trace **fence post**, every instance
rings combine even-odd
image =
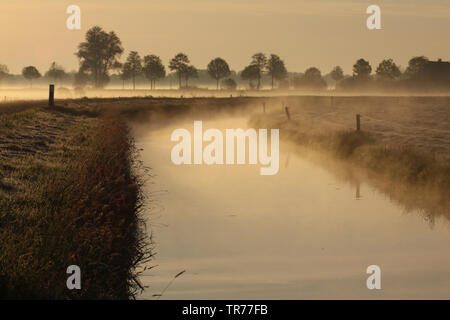
[[[53,107],[54,105],[54,85],[52,84],[50,84],[49,89],[49,107]]]
[[[361,118],[360,114],[356,114],[356,130],[359,131],[360,131],[360,116]]]
[[[361,198],[360,187],[360,183],[358,180],[356,187],[356,196],[355,194],[356,199],[360,199]]]
[[[288,105],[287,107],[286,105],[285,110],[287,117],[287,119],[290,120],[291,118],[290,119],[290,114],[288,109]]]

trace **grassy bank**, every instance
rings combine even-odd
[[[151,258],[150,241],[141,228],[140,213],[143,205],[142,182],[136,174],[133,144],[124,119],[157,127],[182,119],[215,119],[225,115],[247,116],[253,114],[251,125],[255,128],[279,128],[281,136],[309,149],[318,150],[333,162],[338,158],[352,167],[358,167],[379,177],[376,187],[389,193],[397,192],[395,198],[414,207],[441,212],[448,216],[450,179],[448,118],[450,98],[429,98],[343,97],[334,99],[319,97],[243,98],[197,98],[193,99],[133,98],[87,99],[60,101],[55,108],[37,107],[31,103],[3,105],[0,114],[0,298],[91,299],[131,299],[140,289],[137,266]],[[69,291],[66,287],[66,270],[71,264],[81,267],[82,290]],[[363,115],[362,131],[357,132],[353,129],[355,112]],[[284,108],[288,104],[292,119],[287,122]]]
[[[434,153],[428,153],[411,145],[404,144],[400,145],[392,144],[388,145],[381,142],[378,136],[368,131],[358,131],[350,129],[344,130],[311,129],[309,125],[304,123],[300,120],[283,120],[270,114],[259,114],[252,117],[251,124],[256,127],[280,128],[280,136],[308,149],[326,153],[337,159],[343,160],[357,167],[367,169],[371,175],[375,174],[379,180],[388,181],[410,187],[411,191],[418,188],[428,194],[433,194],[436,201],[440,207],[450,207],[448,193],[450,189],[450,164],[447,156]]]
[[[145,237],[139,215],[142,208],[141,180],[133,173],[134,156],[133,143],[124,122],[114,118],[104,118],[81,108],[59,107],[51,109],[38,108],[1,116],[0,141],[1,154],[0,161],[0,280],[0,298],[59,299],[126,299],[134,297],[140,286],[137,277],[136,267],[151,257],[149,240]],[[70,291],[66,286],[66,268],[71,265],[77,265],[81,268],[82,289]]]

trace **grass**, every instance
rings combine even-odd
[[[0,109],[0,252],[0,298],[59,299],[127,299],[135,297],[140,289],[138,266],[152,258],[151,239],[145,235],[140,217],[145,199],[141,192],[142,178],[137,175],[138,164],[125,120],[144,121],[152,120],[152,126],[162,125],[185,116],[218,118],[222,112],[226,114],[256,112],[250,124],[257,128],[279,128],[281,136],[307,148],[319,150],[353,166],[362,168],[382,178],[382,189],[391,187],[391,181],[402,183],[401,192],[397,197],[410,203],[409,191],[420,186],[419,207],[430,194],[434,202],[443,202],[447,215],[449,205],[450,175],[448,135],[449,98],[393,98],[341,97],[331,104],[329,97],[284,97],[283,104],[288,104],[293,120],[286,121],[278,98],[198,98],[194,99],[158,98],[87,99],[59,101],[57,107],[48,108],[32,102],[3,105]],[[66,287],[66,268],[70,265],[77,265],[81,267],[82,290],[69,291]],[[356,112],[363,114],[362,131],[351,130]],[[267,114],[262,114],[262,102],[267,104]],[[388,120],[364,120],[370,118]]]
[[[366,131],[358,131],[349,129],[331,130],[327,128],[313,129],[301,120],[283,120],[271,114],[259,114],[252,117],[251,124],[256,127],[280,128],[280,137],[291,141],[308,150],[316,151],[332,156],[333,159],[343,161],[356,168],[367,170],[374,185],[394,198],[405,207],[410,207],[410,203],[416,203],[417,207],[423,209],[427,216],[443,215],[450,219],[448,209],[450,205],[448,194],[450,187],[450,165],[447,154],[440,155],[432,152],[427,152],[422,148],[417,148],[413,145],[404,144],[400,145],[392,144],[385,144],[378,134]],[[417,199],[421,199],[417,204]]]
[[[358,131],[349,129],[335,130],[329,130],[325,128],[320,130],[313,130],[303,124],[303,120],[286,121],[272,115],[255,115],[251,121],[253,126],[262,127],[279,128],[281,136],[301,145],[331,153],[339,158],[348,160],[357,165],[401,182],[414,183],[444,190],[450,190],[450,166],[445,155],[441,157],[431,152],[427,152],[412,145],[405,144],[399,145],[392,144],[388,145],[382,142],[379,136],[369,131]]]
[[[44,132],[45,136],[56,135],[45,152],[40,153],[38,148],[2,151],[0,170],[0,278],[0,297],[6,299],[132,299],[141,288],[138,278],[137,266],[151,258],[151,244],[143,229],[140,218],[144,197],[140,190],[142,182],[132,169],[137,163],[134,157],[133,143],[125,123],[116,118],[89,118],[86,113],[72,110],[68,107],[29,110],[24,114],[10,114],[1,118],[9,123],[9,127],[2,129],[15,134],[1,140],[0,148],[16,143],[19,147],[40,136],[30,136],[26,129],[33,123],[37,128],[49,123],[54,123],[54,131]],[[66,270],[69,265],[77,265],[81,268],[82,290],[68,290],[66,286],[67,277]],[[33,121],[24,126],[32,117]]]

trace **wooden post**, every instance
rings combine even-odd
[[[290,119],[290,114],[287,106],[286,105],[285,110],[287,117],[287,119],[290,120],[291,118]]]
[[[266,104],[267,103],[263,102],[263,111],[265,114],[266,110]]]
[[[360,187],[360,183],[358,180],[356,187],[356,194],[355,196],[357,200],[361,198]]]
[[[359,131],[360,131],[360,116],[361,118],[360,114],[356,114],[356,130]]]
[[[52,84],[50,84],[49,89],[49,107],[53,107],[54,105],[54,85]]]

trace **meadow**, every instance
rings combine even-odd
[[[448,193],[450,189],[450,97],[368,97],[288,96],[280,97],[174,98],[89,98],[57,100],[55,107],[47,107],[45,101],[20,101],[0,104],[0,292],[1,298],[87,299],[131,299],[143,288],[138,279],[141,265],[149,261],[154,253],[151,237],[144,229],[140,214],[149,200],[141,189],[148,176],[148,171],[140,165],[129,125],[139,123],[162,127],[187,116],[208,120],[226,114],[246,114],[254,128],[279,128],[281,139],[288,140],[302,148],[328,155],[328,162],[344,162],[353,167],[361,168],[382,182],[378,187],[382,189],[393,182],[402,192],[396,196],[407,202],[416,197],[418,207],[428,201],[444,216],[449,216]],[[82,290],[69,291],[66,287],[66,267],[73,264],[79,265],[84,273]],[[361,131],[355,130],[355,114],[361,114]]]
[[[15,105],[9,106],[8,113],[0,114],[0,150],[0,248],[0,297],[7,299],[130,299],[140,288],[136,268],[139,263],[150,258],[150,238],[145,235],[139,216],[143,198],[140,191],[141,179],[133,173],[134,157],[132,140],[125,122],[118,119],[101,117],[96,113],[81,107],[61,106],[51,108],[39,106],[29,107],[19,103],[17,113],[9,112]],[[68,290],[66,286],[66,267],[77,264],[83,271],[83,290]]]

